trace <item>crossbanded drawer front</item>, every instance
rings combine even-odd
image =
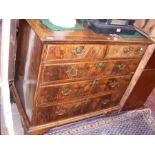
[[[64,104],[62,103],[57,104],[57,105],[45,107],[40,107],[37,113],[38,116],[37,123],[42,123],[40,124],[46,123],[51,121],[63,119],[79,115],[104,109],[112,107],[118,104],[122,93],[118,92],[115,94],[109,94],[102,96],[91,98],[89,98],[77,101],[72,101]]]
[[[130,72],[134,72],[138,65],[139,61],[140,60],[136,60],[133,59],[129,60],[115,60],[107,61],[89,62],[84,62],[70,63],[66,63],[50,65],[44,66],[42,70],[41,82],[43,83],[57,81],[70,80],[89,79],[97,77],[103,77],[111,75],[126,75],[132,73]]]
[[[61,84],[53,85],[46,87],[48,86],[41,86],[38,91],[38,99],[37,97],[38,103],[43,104],[55,102],[65,100],[63,101],[75,98],[97,94],[105,92],[113,91],[118,90],[125,90],[131,78],[131,76],[119,76],[121,77],[109,78],[104,78],[100,79],[83,81],[77,82],[73,82]]]
[[[147,46],[148,45],[109,45],[107,51],[105,58],[137,58],[142,56],[146,50]]]
[[[71,45],[47,45],[46,53],[44,58],[44,62],[56,61],[63,60],[69,60],[92,59],[103,59],[105,55],[107,45],[101,45],[93,44],[95,45],[83,44],[78,44],[74,45],[70,44]]]

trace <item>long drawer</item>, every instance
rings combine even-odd
[[[93,60],[100,60],[112,58],[137,58],[141,57],[144,53],[147,47],[147,45],[140,45],[142,44],[136,45],[132,45],[128,44],[126,45],[108,45],[90,44],[75,44],[77,45],[72,44],[66,45],[66,44],[64,45],[46,45],[45,52],[43,60],[45,63],[49,62],[65,60],[88,60],[86,59]]]
[[[99,79],[91,80],[84,81],[74,82],[59,84],[44,86],[40,86],[40,87],[37,94],[37,100],[38,104],[44,104],[57,102],[64,101],[75,98],[92,95],[100,93],[118,90],[125,90],[130,80],[131,76],[132,75],[127,75],[129,76],[122,76],[111,78],[103,78]]]
[[[127,60],[107,60],[103,61],[87,62],[82,62],[66,63],[52,64],[43,66],[41,76],[41,82],[44,83],[56,81],[70,80],[89,79],[97,77],[103,77],[111,75],[126,75],[132,73],[130,72],[134,72],[138,65],[139,61],[139,59],[131,59]]]
[[[114,94],[108,94],[101,96],[90,98],[80,100],[76,101],[72,101],[65,104],[58,104],[53,106],[43,107],[39,107],[37,113],[37,124],[39,123],[41,124],[46,123],[51,121],[63,119],[83,114],[100,110],[112,107],[118,104],[120,98],[122,93],[118,92]]]

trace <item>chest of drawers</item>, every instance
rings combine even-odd
[[[127,38],[119,36],[114,38],[113,36],[101,34],[97,34],[88,29],[83,30],[61,31],[52,31],[45,26],[38,20],[20,20],[19,25],[18,48],[17,50],[16,61],[15,86],[17,91],[17,95],[21,104],[17,103],[20,110],[22,109],[21,113],[24,117],[23,122],[27,122],[27,133],[35,134],[44,132],[53,127],[76,121],[98,115],[115,112],[117,113],[120,109],[119,102],[131,79],[148,45],[152,43],[150,40],[144,37],[136,38]]]

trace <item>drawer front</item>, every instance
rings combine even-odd
[[[93,95],[101,93],[114,91],[117,90],[125,90],[130,80],[131,76],[124,76],[126,77],[108,78],[104,78],[96,80],[85,81],[79,82],[72,82],[64,84],[50,86],[48,87],[40,87],[38,94],[37,100],[39,104],[44,104],[51,103],[55,104],[55,102],[59,102],[63,100],[66,101],[70,99],[82,97],[86,96]]]
[[[125,60],[119,61],[114,60],[112,61],[104,61],[94,62],[70,63],[56,64],[48,66],[46,66],[42,69],[42,73],[41,82],[48,82],[68,80],[83,79],[88,79],[98,77],[104,77],[110,75],[126,75],[132,73],[130,72],[134,72],[138,65],[139,61],[140,60]]]
[[[120,93],[117,92],[117,94],[109,94],[102,96],[93,98],[89,98],[77,101],[71,102],[64,104],[59,104],[54,106],[46,107],[40,107],[37,113],[37,124],[41,124],[46,123],[52,121],[63,119],[79,115],[83,114],[100,110],[112,107],[118,104],[120,99]]]
[[[47,61],[67,60],[71,60],[76,59],[74,60],[85,59],[103,59],[105,55],[106,49],[106,45],[93,45],[77,44],[75,45],[48,45],[47,47],[47,51],[44,59],[45,63]]]
[[[105,58],[128,58],[132,57],[130,58],[134,57],[132,58],[137,57],[141,57],[144,53],[146,50],[147,46],[143,45],[109,45],[108,48]]]

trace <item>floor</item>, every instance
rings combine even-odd
[[[24,135],[24,131],[22,126],[19,113],[15,103],[13,103],[11,107],[12,107],[13,117],[14,130],[16,135]]]
[[[14,129],[15,135],[24,135],[24,131],[21,123],[20,116],[15,103],[13,103],[11,104],[12,112],[13,121],[14,127],[13,125]],[[6,131],[4,124],[3,126],[4,122],[4,118],[2,117],[4,117],[2,114],[1,119],[1,134],[4,135],[8,135],[7,130]]]

